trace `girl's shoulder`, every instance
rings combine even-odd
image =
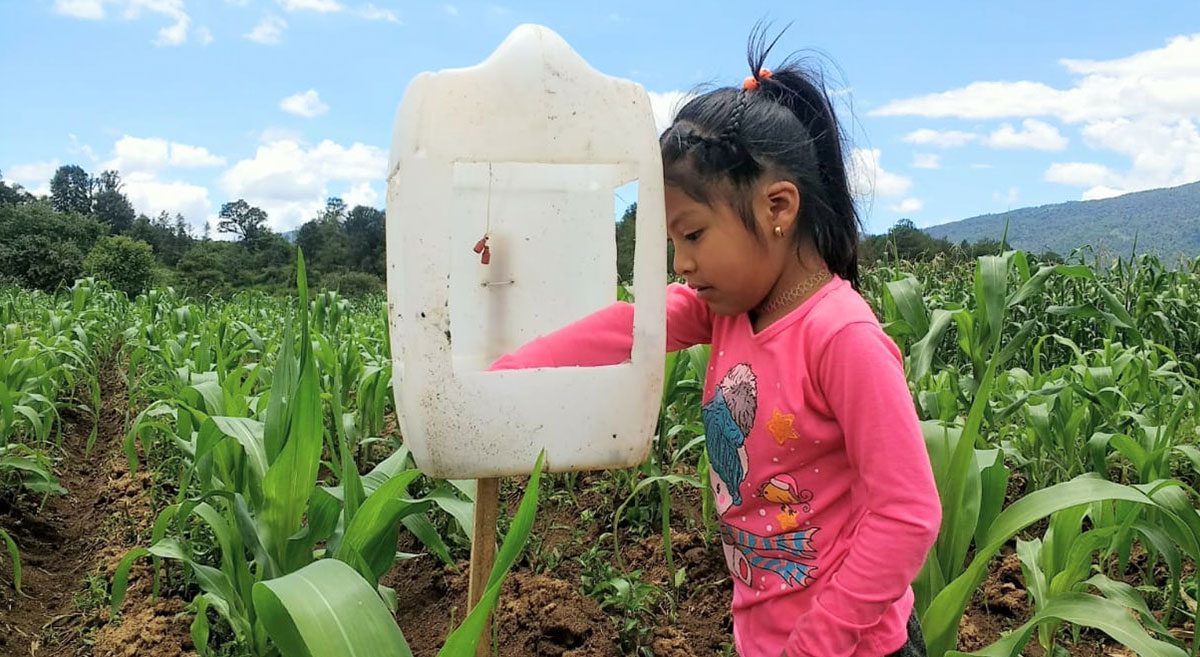
[[[894,342],[888,337],[867,301],[844,279],[836,278],[811,299],[811,305],[801,318],[785,331],[788,345],[802,356],[803,361],[814,367],[825,360],[823,356],[831,350],[855,352],[860,347],[865,351],[882,344],[894,346]]]
[[[864,324],[882,331],[881,325],[867,301],[845,279],[835,278],[822,292],[820,298],[813,298],[814,303],[801,324],[806,341],[822,346],[848,326],[858,324]]]

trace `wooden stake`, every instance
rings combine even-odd
[[[495,561],[496,535],[499,479],[495,478],[477,479],[473,535],[469,577],[469,602],[468,613],[478,603],[486,588]],[[476,653],[476,657],[487,657],[491,651],[491,617],[485,622]]]

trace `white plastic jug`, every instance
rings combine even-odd
[[[423,472],[442,478],[479,478],[527,474],[544,448],[549,472],[626,467],[642,462],[649,450],[660,400],[665,339],[665,237],[661,159],[649,97],[641,85],[595,72],[559,35],[540,25],[519,26],[485,62],[473,67],[420,74],[410,83],[397,112],[390,155],[387,208],[387,260],[389,309],[396,401],[403,438]],[[485,371],[494,359],[616,301],[614,190],[635,179],[639,182],[634,279],[636,300],[630,362],[604,367]],[[473,247],[487,234],[489,265]]]

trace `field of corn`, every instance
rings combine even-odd
[[[658,430],[651,456],[635,470],[545,475],[503,481],[496,569],[477,613],[466,613],[466,572],[472,537],[474,482],[431,480],[414,467],[394,417],[385,303],[379,298],[354,301],[307,289],[301,261],[296,297],[186,298],[165,288],[132,299],[88,279],[54,296],[10,289],[0,295],[0,655],[220,655],[224,656],[473,655],[486,612],[492,612],[491,654],[578,657],[732,655],[729,590],[708,483],[699,399],[708,353],[701,346],[668,356]],[[1171,269],[1147,257],[1114,265],[1042,265],[1019,251],[966,263],[882,263],[865,271],[864,293],[901,349],[945,509],[941,535],[914,587],[930,654],[1195,656],[1200,550],[1200,259]]]

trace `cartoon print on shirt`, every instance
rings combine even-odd
[[[748,475],[748,460],[745,443],[754,424],[757,404],[757,378],[747,363],[739,363],[730,369],[717,385],[711,400],[702,407],[706,438],[706,447],[710,466],[710,481],[718,513],[723,515],[731,508],[742,504],[740,486]]]
[[[753,569],[771,572],[780,577],[784,586],[809,586],[814,580],[816,550],[811,541],[820,528],[810,527],[802,531],[789,531],[798,528],[794,504],[806,512],[811,510],[812,491],[800,489],[794,478],[786,474],[778,474],[759,487],[757,495],[770,503],[780,505],[781,513],[775,517],[784,533],[772,536],[761,536],[726,524],[722,524],[722,541],[728,568],[744,585],[753,586]],[[712,398],[702,407],[712,490],[719,515],[725,515],[731,508],[741,506],[743,501],[740,488],[749,474],[746,441],[753,427],[757,409],[757,378],[749,364],[739,363],[731,368],[716,386]],[[784,415],[776,408],[767,429],[779,444],[799,438],[793,427],[794,415]]]
[[[815,581],[817,551],[813,545],[813,538],[820,528],[813,527],[800,531],[771,536],[761,536],[724,524],[722,528],[722,541],[728,567],[735,577],[745,585],[754,587],[753,570],[755,568],[773,573],[782,579],[782,586],[789,587],[796,586],[807,587]]]
[[[758,491],[758,496],[763,498],[772,503],[780,505],[781,513],[775,516],[780,528],[785,531],[799,528],[798,513],[791,505],[800,505],[802,510],[806,512],[811,512],[810,503],[814,494],[808,489],[799,489],[794,478],[786,474],[779,474],[763,484]]]
[[[795,440],[799,439],[799,435],[796,431],[793,425],[795,418],[795,414],[785,414],[780,412],[778,408],[774,408],[772,417],[767,425],[768,430],[774,437],[776,442],[781,446],[790,440]]]

